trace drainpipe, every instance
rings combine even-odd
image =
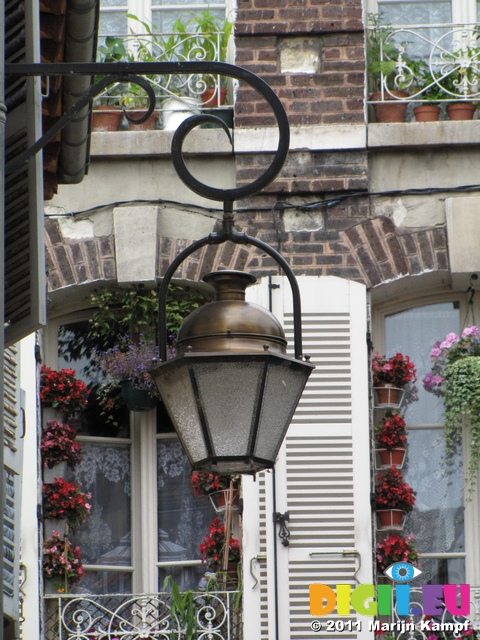
[[[68,0],[66,16],[65,62],[94,62],[96,58],[97,40],[99,13],[99,0]],[[57,173],[58,183],[69,184],[76,184],[81,182],[86,173],[88,168],[90,140],[90,105],[86,105],[63,130],[61,138],[61,144]],[[93,78],[87,76],[73,75],[64,77],[63,90],[63,112],[68,111],[88,90],[93,82]]]
[[[4,0],[0,0],[0,16],[2,17],[0,31],[0,145],[1,151],[0,188],[0,282],[4,283],[4,229],[5,225],[4,202],[5,151],[5,136],[6,108],[4,94],[4,66],[5,58],[4,54],[5,46],[5,5]],[[4,486],[4,450],[3,437],[0,446],[0,531],[3,538],[4,524],[3,526],[5,493]],[[0,607],[2,612],[0,622],[0,640],[4,640],[3,629],[4,624],[3,607],[3,544],[2,542],[0,557]],[[5,343],[3,323],[4,313],[4,288],[2,285],[0,295],[0,317],[2,321],[0,329],[0,348],[2,368]],[[3,372],[0,376],[0,424],[3,430],[4,393],[3,388]]]

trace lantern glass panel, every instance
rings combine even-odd
[[[277,454],[305,385],[311,371],[310,367],[299,365],[292,365],[288,362],[282,361],[274,361],[269,364],[255,450],[255,456],[263,459],[274,460]]]
[[[198,363],[192,366],[198,388],[199,396],[204,412],[208,429],[212,441],[214,456],[244,456],[248,454],[253,418],[257,411],[258,399],[265,367],[263,362],[257,360],[252,362],[240,362],[236,361],[224,362]]]
[[[181,425],[180,437],[192,464],[207,457],[207,452],[200,424],[196,401],[193,392],[189,372],[187,366],[176,366],[172,363],[167,363],[152,373],[160,393],[175,426]]]

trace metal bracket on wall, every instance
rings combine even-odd
[[[282,546],[289,546],[290,531],[286,525],[289,520],[289,513],[288,511],[284,513],[274,512],[273,515],[273,519],[274,523],[278,523],[281,525],[278,534],[282,541]]]

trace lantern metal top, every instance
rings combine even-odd
[[[287,342],[280,322],[267,310],[257,305],[245,301],[245,289],[257,280],[253,275],[244,272],[228,270],[209,273],[202,279],[213,286],[215,293],[215,299],[213,303],[202,306],[189,315],[183,323],[177,337],[177,349],[179,356],[187,352],[251,352],[268,350],[285,355]]]

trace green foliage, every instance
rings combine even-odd
[[[400,45],[394,41],[392,25],[382,24],[382,14],[369,13],[367,17],[369,28],[367,32],[367,68],[370,90],[377,91],[381,88],[382,74],[386,85],[390,90],[405,89],[413,84],[415,63],[404,53],[405,44]],[[397,84],[393,81],[397,78]]]
[[[116,344],[126,343],[127,337],[131,340],[139,340],[141,335],[147,341],[156,339],[158,324],[158,295],[156,289],[150,289],[138,284],[135,288],[121,289],[108,288],[94,290],[89,299],[90,303],[96,307],[91,319],[91,336],[97,348],[99,342],[101,350],[103,344],[112,334],[116,336]],[[167,328],[169,344],[174,342],[181,324],[190,313],[208,300],[207,296],[202,293],[191,288],[172,285],[169,289],[166,302],[167,314]]]
[[[445,461],[447,465],[451,465],[453,461],[453,454],[460,450],[462,439],[462,427],[467,427],[469,434],[469,459],[465,475],[465,481],[470,493],[474,490],[479,467],[480,449],[480,356],[467,356],[447,364],[444,371],[445,441]]]
[[[195,601],[195,593],[191,590],[186,591],[182,595],[177,585],[171,576],[167,576],[164,581],[162,591],[166,591],[170,582],[171,598],[171,613],[172,627],[176,629],[176,619],[181,623],[181,628],[185,630],[182,636],[185,640],[193,640],[195,634],[197,630],[198,621],[197,616],[198,605]],[[171,631],[171,640],[174,640],[176,636],[176,631]]]

